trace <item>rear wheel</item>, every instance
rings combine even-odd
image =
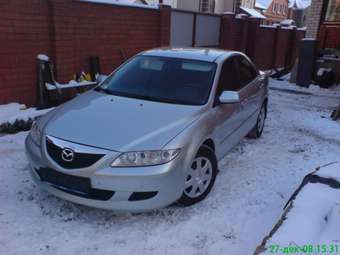
[[[253,128],[247,136],[250,138],[255,138],[253,139],[259,138],[262,134],[264,128],[266,116],[267,114],[267,107],[265,103],[264,103],[261,108],[258,117],[255,127]]]
[[[179,201],[179,203],[185,206],[189,206],[201,201],[208,195],[212,188],[214,184],[216,178],[217,170],[217,161],[213,151],[208,147],[202,146],[199,150],[196,156],[192,162],[191,166],[186,175],[185,184],[184,190],[182,196]]]

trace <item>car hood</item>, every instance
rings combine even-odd
[[[73,142],[117,151],[146,150],[151,150],[160,149],[173,138],[198,118],[199,118],[202,106],[192,106],[171,104],[155,102],[131,98],[121,97],[105,94],[94,91],[90,91],[57,108],[52,115],[51,113],[45,123],[44,132],[49,135]]]

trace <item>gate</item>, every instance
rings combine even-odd
[[[170,43],[170,46],[187,47],[195,46],[206,47],[218,47],[219,42],[221,19],[220,15],[198,13],[194,12],[178,10],[172,10],[171,15]]]

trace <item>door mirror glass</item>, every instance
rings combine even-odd
[[[220,103],[225,104],[229,104],[236,103],[240,102],[239,93],[235,91],[223,91],[219,98]]]

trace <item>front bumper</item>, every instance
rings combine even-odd
[[[184,186],[184,172],[183,155],[178,155],[177,158],[166,164],[156,166],[144,167],[120,168],[111,168],[106,162],[99,162],[89,168],[68,170],[60,167],[54,162],[46,157],[44,148],[40,149],[32,140],[28,134],[25,144],[27,157],[30,163],[32,178],[40,187],[60,198],[84,205],[111,210],[143,211],[161,208],[171,204],[179,199],[182,194]],[[46,167],[68,175],[90,178],[91,188],[99,190],[113,191],[115,193],[107,200],[89,199],[60,189],[47,182],[42,181],[37,170],[44,171]],[[131,196],[138,194],[152,194],[156,194],[149,198],[131,201]]]

